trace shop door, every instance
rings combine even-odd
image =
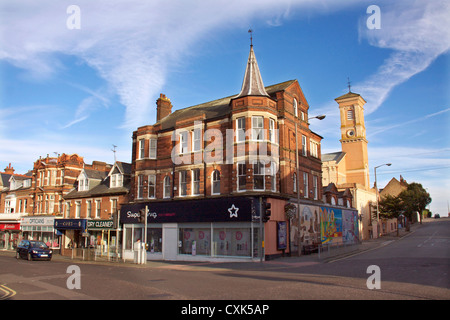
[[[176,260],[177,258],[178,244],[178,231],[177,224],[175,223],[171,223],[169,224],[163,224],[163,235],[162,233],[163,241],[162,247],[163,253],[163,259],[166,260]]]

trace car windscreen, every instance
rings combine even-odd
[[[35,248],[43,249],[47,249],[48,247],[45,243],[36,241],[30,241],[30,247]]]

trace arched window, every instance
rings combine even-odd
[[[298,117],[298,104],[296,99],[294,97],[294,116],[297,117]]]
[[[171,196],[170,187],[171,185],[170,176],[166,176],[164,179],[164,183],[163,196],[165,198],[170,198]]]
[[[220,173],[218,170],[214,170],[211,177],[212,177],[212,194],[220,194]]]

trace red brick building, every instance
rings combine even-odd
[[[285,209],[289,203],[297,204],[297,194],[303,204],[320,204],[322,198],[320,146],[322,137],[310,130],[308,119],[309,105],[297,80],[292,80],[264,87],[252,45],[240,94],[204,103],[172,112],[172,102],[163,93],[157,101],[157,120],[155,124],[139,127],[133,134],[131,185],[128,204],[123,207],[121,217],[125,230],[124,237],[125,251],[130,256],[135,242],[146,241],[149,248],[148,259],[168,259],[250,258],[260,259],[263,246],[265,256],[276,256],[297,246],[300,237],[301,221],[297,218],[297,226],[289,228],[290,221],[286,218]],[[139,211],[145,208],[149,209],[147,240],[142,225],[138,220]],[[271,215],[266,214],[270,205]]]
[[[30,171],[24,175],[20,174],[16,174],[14,169],[9,163],[9,166],[5,168],[4,172],[0,172],[0,250],[11,250],[21,238],[20,222],[22,217],[28,215],[32,210],[31,186],[32,176]]]
[[[65,206],[64,219],[70,221],[77,219],[86,222],[85,229],[68,229],[64,230],[63,242],[61,246],[61,251],[63,255],[72,255],[72,248],[91,248],[96,249],[96,255],[107,255],[112,252],[120,252],[119,247],[120,239],[119,235],[118,212],[120,208],[120,204],[127,201],[130,181],[131,165],[127,163],[117,161],[112,167],[109,165],[96,163],[95,169],[83,168],[78,176],[74,189],[64,196]]]

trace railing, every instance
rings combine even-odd
[[[360,244],[360,242],[356,241],[358,242],[348,242],[334,243],[330,243],[322,244],[318,245],[318,255],[319,259],[323,259],[351,252],[357,250]]]
[[[106,249],[99,246],[98,247],[80,248],[72,248],[72,259],[80,259],[84,261],[120,261],[122,249],[120,247],[116,249],[116,247],[110,247],[109,250],[104,250]]]

